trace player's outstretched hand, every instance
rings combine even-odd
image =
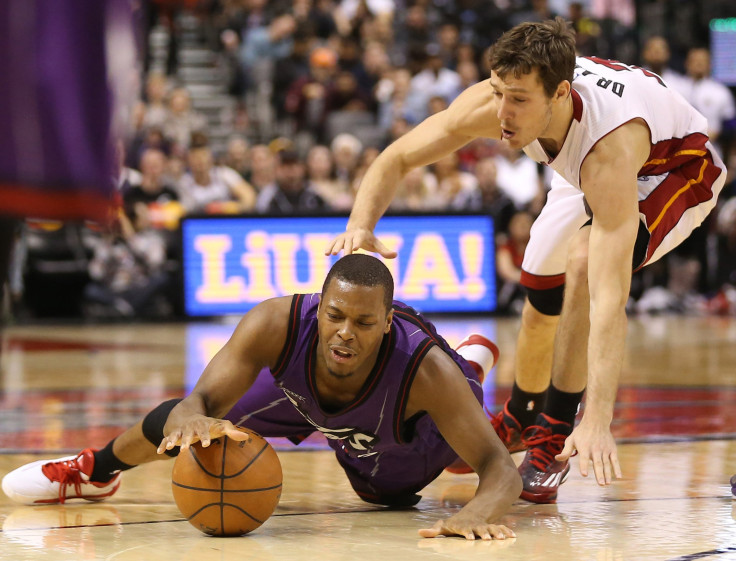
[[[179,445],[182,450],[199,441],[203,447],[209,446],[212,439],[227,436],[238,441],[250,441],[250,435],[234,426],[231,421],[209,417],[202,415],[192,415],[187,422],[171,431],[161,442],[156,453],[161,454]]]
[[[425,529],[420,529],[418,532],[421,537],[428,538],[433,538],[441,536],[458,536],[463,537],[468,540],[474,540],[478,538],[485,540],[515,538],[516,536],[514,532],[506,526],[497,524],[491,524],[483,522],[458,519],[458,516],[454,516],[445,520],[438,520],[431,528]]]
[[[554,458],[558,461],[564,461],[569,459],[576,449],[579,454],[579,466],[581,475],[587,478],[589,464],[592,460],[594,473],[598,484],[602,486],[610,484],[613,480],[613,475],[620,479],[622,475],[618,459],[615,441],[607,425],[591,421],[586,421],[585,415],[580,423],[566,440],[565,445],[561,453]]]
[[[385,258],[395,258],[398,254],[394,251],[390,250],[374,235],[372,231],[366,228],[357,228],[353,229],[349,229],[332,240],[328,245],[325,251],[325,255],[336,255],[343,249],[344,255],[348,255],[359,249],[371,252],[378,253]]]

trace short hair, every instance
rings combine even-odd
[[[554,19],[541,22],[525,22],[504,33],[489,51],[489,66],[503,79],[511,73],[517,79],[524,75],[529,74],[536,68],[546,95],[551,98],[562,80],[572,81],[576,62],[575,33],[563,18],[558,16]]]
[[[354,285],[369,287],[382,286],[384,290],[384,302],[387,312],[392,308],[394,285],[393,277],[387,267],[378,259],[372,256],[364,254],[351,254],[343,257],[334,264],[327,275],[322,288],[322,295],[324,295],[333,279],[341,280]]]

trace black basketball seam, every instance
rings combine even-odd
[[[260,456],[269,446],[268,442],[264,442],[264,445],[259,451],[251,460],[251,461],[238,472],[230,476],[226,476],[229,478],[238,476],[248,469]],[[223,472],[223,477],[225,477],[224,474]],[[224,453],[223,456],[224,458]]]
[[[190,453],[199,467],[203,471],[208,475],[215,478],[220,479],[226,479],[236,477],[243,473],[247,469],[256,461],[268,446],[266,441],[261,449],[241,471],[237,472],[232,475],[224,475],[224,473],[218,475],[211,472],[205,468],[199,460],[194,451],[192,447],[189,448]],[[224,450],[223,452],[223,463],[224,461]]]
[[[224,493],[248,493],[253,492],[266,491],[276,489],[282,486],[282,484],[279,484],[264,488],[244,489],[234,489],[230,490],[228,489],[224,490]],[[182,484],[172,480],[172,484],[183,489],[198,491],[209,492],[216,492],[219,490],[214,488],[209,488],[195,487],[187,485]]]
[[[223,446],[223,450],[221,464],[220,489],[220,503],[219,507],[220,519],[220,531],[223,532],[225,527],[223,502],[224,498],[224,482],[225,466],[228,442],[229,438],[225,437]]]
[[[226,505],[240,511],[254,521],[263,524],[264,521],[256,518],[240,507],[236,505],[229,503],[210,503],[204,505],[186,519],[189,521],[195,517],[201,512],[207,508],[215,506],[220,507],[221,518],[224,509],[222,507]],[[224,523],[221,523],[220,528],[220,532],[224,531]]]

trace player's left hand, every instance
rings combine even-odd
[[[610,484],[613,480],[612,474],[617,478],[622,478],[621,470],[617,456],[616,444],[609,428],[606,424],[588,420],[584,416],[579,424],[566,439],[563,451],[554,458],[558,461],[564,461],[569,459],[576,449],[579,454],[579,467],[581,475],[587,478],[589,462],[592,461],[594,471],[597,483],[602,486]]]
[[[420,529],[418,532],[421,537],[428,538],[433,538],[441,536],[461,536],[468,540],[474,540],[478,538],[485,540],[515,538],[516,536],[514,532],[506,526],[497,524],[491,524],[477,520],[469,520],[459,514],[444,520],[438,520],[431,528],[425,529]]]

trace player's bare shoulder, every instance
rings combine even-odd
[[[489,80],[484,80],[465,89],[452,103],[447,110],[447,127],[453,133],[464,136],[495,138],[500,138],[501,132],[500,123],[497,117],[497,107]]]
[[[240,321],[228,345],[233,345],[242,352],[252,353],[262,357],[268,362],[278,357],[288,334],[293,296],[284,296],[265,300],[250,310]]]

